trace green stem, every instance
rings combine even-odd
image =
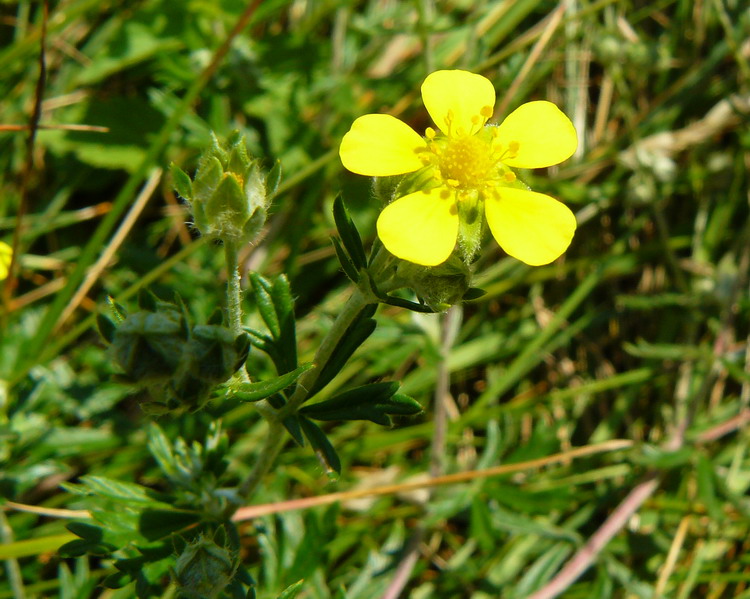
[[[226,299],[229,327],[235,336],[242,334],[242,317],[240,276],[237,245],[233,242],[225,240],[224,244],[227,275],[227,286]]]
[[[295,392],[284,407],[275,416],[270,416],[264,410],[263,414],[269,422],[269,428],[265,443],[259,453],[252,471],[239,487],[239,493],[241,497],[249,498],[272,467],[286,440],[286,436],[283,430],[282,420],[287,416],[295,413],[308,397],[308,389],[312,388],[322,368],[328,361],[348,329],[364,307],[373,301],[357,288],[349,298],[321,343],[313,359],[314,367],[306,372],[298,381]]]
[[[351,324],[367,304],[373,303],[373,299],[367,297],[360,289],[356,289],[349,298],[321,343],[313,360],[315,366],[300,377],[295,391],[288,403],[281,411],[287,413],[294,413],[308,397],[308,390],[313,387],[323,366],[325,366]]]

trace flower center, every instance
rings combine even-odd
[[[467,136],[448,140],[439,155],[438,168],[443,179],[457,187],[470,188],[481,187],[486,180],[492,177],[493,166],[496,162],[493,158],[491,145],[477,136]]]

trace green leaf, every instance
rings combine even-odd
[[[343,270],[347,276],[354,284],[358,284],[360,278],[356,268],[349,257],[344,250],[340,242],[337,238],[333,237],[331,239],[333,243],[335,251]]]
[[[347,251],[356,270],[358,270],[367,266],[367,261],[366,256],[359,233],[350,216],[340,195],[334,200],[333,211],[334,219],[343,244]]]
[[[278,597],[277,599],[294,599],[300,591],[305,580],[301,580],[286,588]]]
[[[690,463],[695,453],[694,449],[690,447],[685,447],[672,451],[650,445],[644,445],[641,452],[633,456],[633,461],[637,463],[651,468],[664,469],[669,469],[678,468]]]
[[[294,440],[300,447],[304,447],[305,443],[300,424],[300,418],[294,414],[283,419],[282,423]]]
[[[144,537],[150,541],[154,541],[165,537],[173,533],[183,530],[200,522],[201,518],[200,514],[193,512],[176,510],[160,509],[149,509],[143,511],[139,519],[139,531]]]
[[[372,334],[376,327],[376,321],[370,317],[376,308],[376,304],[371,304],[363,309],[349,327],[327,362],[322,368],[309,394],[310,398],[331,381],[342,369],[355,350]]]
[[[280,275],[273,281],[272,294],[280,326],[280,333],[277,339],[282,358],[285,362],[284,372],[293,371],[297,366],[296,325],[293,301],[289,281],[285,275]]]
[[[421,405],[413,399],[405,395],[396,393],[400,385],[396,382],[386,382],[367,385],[346,391],[326,401],[303,407],[300,412],[306,416],[318,420],[368,420],[383,425],[387,425],[391,423],[389,415],[412,415],[422,411]]]
[[[250,273],[250,279],[258,309],[271,334],[274,343],[265,342],[265,347],[260,347],[270,355],[281,374],[294,370],[297,366],[296,327],[294,315],[292,295],[287,278],[283,275],[276,277],[272,283],[257,273]],[[257,338],[252,342],[257,345]]]
[[[268,397],[286,388],[292,384],[305,372],[314,366],[309,363],[301,366],[290,372],[281,375],[273,379],[251,383],[243,383],[237,386],[237,391],[231,393],[231,397],[243,401],[255,402]]]
[[[281,333],[279,321],[273,299],[271,293],[271,284],[266,279],[256,272],[250,272],[249,277],[255,298],[258,310],[262,318],[269,330],[273,339],[278,339]]]
[[[306,418],[300,417],[299,421],[305,436],[308,440],[315,451],[316,454],[329,471],[333,471],[340,475],[341,469],[341,464],[338,455],[323,431],[314,423]]]
[[[98,330],[102,338],[108,343],[112,344],[117,328],[116,326],[109,318],[99,313],[96,316],[96,321]]]
[[[383,303],[403,308],[420,313],[435,313],[435,310],[426,304],[422,304],[389,295],[385,295],[380,298]]]
[[[171,162],[170,167],[170,172],[172,176],[174,187],[179,196],[189,201],[192,197],[192,183],[190,177],[181,169]]]
[[[111,479],[106,477],[86,475],[88,476],[82,476],[80,480],[92,491],[96,494],[114,499],[130,502],[134,502],[151,504],[160,503],[153,496],[152,491],[145,487],[132,483]]]

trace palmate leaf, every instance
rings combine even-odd
[[[405,395],[397,393],[399,386],[398,382],[383,382],[363,386],[343,392],[329,400],[301,408],[301,413],[307,417],[325,421],[340,420],[368,420],[377,424],[386,425],[391,424],[390,415],[413,415],[422,411],[421,405],[413,399]]]

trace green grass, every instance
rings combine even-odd
[[[267,277],[286,272],[294,295],[300,360],[309,361],[350,291],[329,238],[335,233],[332,202],[341,193],[369,248],[379,207],[366,179],[343,171],[337,146],[356,116],[390,111],[422,131],[429,124],[417,90],[430,70],[463,67],[491,79],[506,113],[527,100],[555,101],[578,128],[581,152],[557,169],[523,174],[530,186],[562,200],[577,213],[579,227],[569,251],[555,264],[532,269],[506,256],[488,239],[473,282],[488,293],[462,307],[462,324],[444,362],[440,350],[441,318],[383,305],[377,312],[378,327],[323,395],[376,381],[396,380],[426,408],[423,416],[398,418],[392,429],[361,421],[322,424],[342,460],[342,475],[332,480],[312,451],[289,443],[251,501],[260,504],[409,480],[429,471],[434,424],[433,397],[443,371],[450,373],[450,417],[442,459],[447,474],[533,460],[619,438],[634,445],[500,476],[476,478],[434,488],[429,499],[397,493],[261,518],[240,525],[243,561],[257,582],[257,597],[276,598],[288,586],[304,578],[299,597],[364,599],[384,596],[417,527],[423,534],[402,597],[527,598],[550,581],[638,485],[653,474],[657,484],[576,581],[563,586],[565,598],[750,597],[748,546],[750,468],[748,342],[750,335],[748,169],[750,153],[750,15],[741,0],[576,1],[560,14],[557,3],[537,1],[261,2],[244,29],[224,45],[249,5],[235,0],[205,2],[64,0],[50,3],[45,41],[46,76],[37,96],[43,15],[39,2],[0,2],[0,241],[19,243],[17,281],[0,282],[0,497],[37,508],[90,509],[86,500],[60,485],[96,475],[164,491],[166,482],[147,446],[150,419],[139,408],[142,395],[117,382],[111,357],[96,332],[95,317],[110,296],[129,307],[143,285],[165,298],[178,291],[195,320],[205,322],[224,300],[223,251],[196,236],[165,172],[171,162],[191,173],[213,130],[220,139],[239,129],[268,169],[279,160],[284,172],[262,242],[241,252],[246,267]],[[0,514],[0,597],[131,597],[136,590],[104,591],[95,584],[115,571],[110,559],[56,556],[70,519],[9,509]],[[201,440],[219,416],[230,439],[228,485],[247,477],[266,435],[266,424],[251,404],[228,409],[214,401],[201,413],[157,420],[169,439]],[[118,242],[114,236],[150,177],[155,191]],[[271,362],[254,348],[249,364],[260,379],[275,375]],[[114,253],[81,295],[87,272],[106,249]],[[27,128],[38,99],[41,127],[29,152]],[[245,324],[264,327],[248,293]],[[176,596],[165,577],[163,597]],[[80,131],[59,125],[106,127]]]

